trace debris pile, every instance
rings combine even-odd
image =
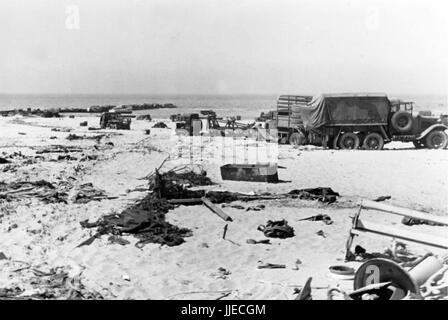
[[[82,152],[83,150],[82,148],[73,146],[55,145],[51,145],[51,146],[40,149],[36,151],[36,154],[53,153],[61,153],[78,152]]]
[[[191,205],[204,204],[217,215],[227,221],[233,220],[214,204],[221,203],[229,203],[235,201],[271,200],[275,199],[296,198],[315,200],[331,203],[335,201],[338,194],[329,188],[322,188],[294,190],[286,194],[271,194],[267,193],[256,195],[250,195],[226,191],[209,191],[202,189],[194,190],[189,187],[206,186],[214,184],[200,165],[187,165],[174,168],[161,174],[157,168],[148,178],[149,182],[149,192],[147,196],[129,208],[118,214],[113,214],[105,216],[93,223],[84,221],[80,224],[86,228],[97,228],[96,233],[90,238],[83,242],[79,246],[91,244],[94,240],[104,234],[110,234],[118,236],[125,234],[132,234],[139,239],[137,246],[141,246],[147,243],[157,243],[170,246],[180,245],[184,242],[184,238],[191,235],[191,230],[171,225],[165,219],[165,214],[177,204]],[[268,237],[286,238],[294,236],[294,229],[283,219],[282,221],[268,221],[267,225],[258,227]],[[258,211],[264,209],[264,204],[247,209]]]
[[[290,226],[289,226],[287,221],[286,220],[274,221],[268,220],[270,221],[267,221],[266,225],[259,225],[258,230],[263,232],[266,237],[278,238],[285,239],[283,238],[293,237],[294,235],[294,229]]]
[[[105,216],[93,223],[89,223],[85,221],[80,224],[86,228],[98,227],[94,236],[79,245],[88,245],[93,242],[96,238],[104,234],[120,235],[125,234],[132,234],[139,239],[137,246],[142,246],[148,243],[158,243],[163,245],[174,246],[184,243],[184,237],[191,236],[191,230],[184,228],[180,228],[169,223],[165,219],[165,215],[169,210],[175,207],[166,200],[174,197],[188,195],[189,190],[185,186],[208,185],[212,183],[201,168],[199,173],[195,172],[191,166],[174,169],[162,174],[156,171],[150,182],[150,191],[147,196],[131,207],[118,214],[113,214]]]
[[[21,181],[8,183],[0,182],[0,198],[6,199],[10,199],[37,198],[46,203],[67,203],[67,194],[63,192],[59,192],[54,185],[44,180],[33,181],[35,182],[27,181]]]
[[[34,300],[57,299],[69,300],[90,299],[98,300],[103,298],[100,293],[87,290],[78,277],[69,277],[68,273],[61,268],[50,269],[50,271],[45,272],[32,267],[33,276],[30,282],[35,289],[26,290],[19,287],[9,288],[0,288],[0,300]]]
[[[88,245],[94,241],[94,239],[104,234],[120,235],[126,233],[135,235],[139,240],[136,246],[141,246],[147,243],[155,243],[164,244],[170,246],[175,246],[184,242],[184,237],[191,236],[191,231],[187,229],[174,226],[165,221],[165,214],[174,207],[164,199],[159,198],[156,193],[149,193],[143,200],[131,207],[118,214],[113,214],[105,216],[94,223],[82,222],[81,225],[86,228],[98,227],[95,235],[80,245]]]
[[[6,164],[12,162],[2,157],[0,157],[0,164]]]
[[[99,141],[106,135],[104,134],[99,135],[91,136],[84,135],[82,136],[74,134],[69,134],[66,139],[71,141],[76,140],[91,139]]]
[[[106,191],[94,188],[92,183],[86,183],[79,186],[79,190],[76,194],[73,202],[76,203],[87,203],[91,201],[98,201],[100,200],[114,198],[112,197],[108,197],[105,192]]]
[[[191,165],[189,166],[184,166],[178,167],[161,174],[156,170],[154,174],[150,178],[150,190],[154,190],[158,192],[160,197],[168,200],[173,199],[183,199],[200,198],[205,195],[205,190],[190,190],[189,187],[200,186],[213,185],[213,183],[201,166],[195,166]]]
[[[328,203],[334,203],[337,199],[338,196],[341,196],[336,192],[334,192],[331,188],[325,187],[321,187],[317,188],[310,188],[297,190],[293,190],[288,193],[291,195],[296,196],[300,199],[311,200],[317,200],[321,202]]]

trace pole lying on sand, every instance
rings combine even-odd
[[[205,197],[200,198],[202,199],[203,204],[220,217],[225,221],[233,221],[231,217],[227,215],[224,211],[211,202],[210,200]]]
[[[199,204],[203,202],[202,199],[203,198],[188,198],[184,199],[174,199],[168,200],[168,203],[173,204],[186,204],[184,205],[191,204]]]

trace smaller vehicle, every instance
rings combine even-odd
[[[412,141],[416,148],[442,149],[447,147],[448,143],[448,137],[444,130],[448,129],[442,115],[440,118],[432,116],[431,111],[423,111],[416,115],[413,115],[413,102],[407,102],[400,100],[390,100],[391,104],[391,113],[392,115],[390,120],[391,126],[391,141],[400,141],[407,142]]]
[[[100,127],[103,129],[109,128],[114,129],[130,130],[131,118],[130,116],[126,116],[119,113],[105,112],[101,115],[100,122]]]
[[[176,127],[175,131],[177,135],[186,136],[190,136],[197,135],[196,132],[201,132],[201,122],[199,119],[199,113],[188,113],[186,114],[181,114],[173,115],[169,118],[174,122],[176,122]]]
[[[244,135],[244,132],[252,127],[252,124],[247,124],[236,122],[236,117],[231,117],[225,120],[217,117],[214,111],[206,110],[201,112],[201,114],[195,113],[173,115],[169,118],[176,123],[176,134],[179,135],[189,136],[198,135],[223,136],[240,135]]]

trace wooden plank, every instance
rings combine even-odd
[[[364,221],[358,220],[355,228],[350,231],[354,234],[370,233],[383,236],[387,236],[393,238],[398,238],[402,240],[433,246],[441,248],[448,249],[448,238],[446,238],[430,235],[420,233],[416,233],[411,231],[405,230]]]
[[[280,108],[287,108],[297,106],[306,107],[307,105],[307,103],[303,101],[294,101],[296,102],[283,103],[279,102],[278,104],[277,102],[277,107]]]
[[[306,105],[308,104],[308,101],[304,100],[287,100],[289,101],[283,100],[279,100],[278,102],[277,100],[277,105],[280,106],[297,105],[297,104]]]
[[[284,105],[301,104],[306,104],[309,102],[306,100],[298,99],[295,99],[291,100],[278,100],[277,103],[279,105]]]
[[[173,204],[197,204],[202,203],[202,198],[191,198],[187,199],[174,199],[168,200],[168,203]]]
[[[417,219],[434,222],[446,225],[448,226],[448,217],[443,217],[421,212],[414,210],[406,208],[394,206],[386,204],[368,200],[364,200],[360,203],[363,208],[376,210],[390,213],[402,216],[406,216]]]
[[[209,209],[220,217],[225,221],[233,221],[231,217],[227,215],[224,211],[211,202],[210,200],[205,197],[202,197],[202,201],[205,206],[209,208]]]
[[[27,188],[23,188],[9,191],[1,192],[0,191],[0,196],[4,196],[10,194],[18,193],[32,190],[38,188],[36,187],[25,187]]]
[[[300,95],[280,95],[277,100],[310,100],[312,99],[312,96]]]

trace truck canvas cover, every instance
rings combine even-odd
[[[317,129],[325,125],[352,125],[375,124],[387,124],[388,118],[390,111],[390,102],[385,94],[323,94],[314,97],[311,102],[306,105],[300,107],[300,111],[304,126],[306,130]]]

